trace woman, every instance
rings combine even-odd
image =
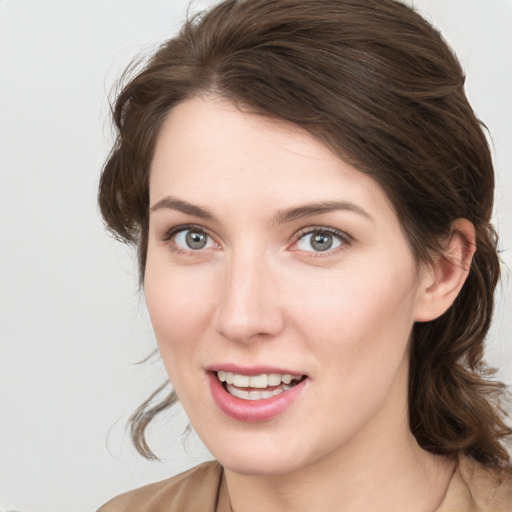
[[[113,116],[120,134],[103,171],[98,200],[107,226],[116,236],[138,247],[140,274],[159,349],[175,392],[156,404],[150,399],[134,414],[132,428],[135,444],[144,456],[153,456],[144,439],[144,429],[155,415],[180,400],[195,430],[217,460],[178,476],[117,497],[100,510],[192,510],[497,511],[512,510],[512,485],[505,442],[512,436],[499,403],[503,385],[489,380],[482,357],[484,337],[489,327],[499,269],[495,233],[491,224],[494,182],[491,158],[484,134],[464,94],[461,67],[437,32],[411,9],[393,0],[228,0],[185,26],[179,36],[163,45],[143,70],[128,82],[118,97]]]

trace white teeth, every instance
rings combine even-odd
[[[290,374],[278,374],[274,373],[270,374],[263,374],[252,376],[223,371],[218,371],[217,375],[220,381],[230,385],[236,386],[238,388],[251,388],[264,389],[268,387],[274,387],[282,384],[289,385],[294,380],[300,380],[303,376],[294,376]]]
[[[238,398],[251,401],[265,399],[270,398],[290,389],[290,386],[284,385],[281,388],[270,391],[253,391],[255,390],[248,391],[229,385],[226,388],[229,393],[234,396]]]
[[[245,375],[235,374],[234,375],[233,380],[233,384],[238,387],[249,387],[250,377]]]
[[[238,389],[239,388],[232,387],[228,384],[227,388],[230,394],[238,398],[245,399],[250,399],[249,396],[249,392]]]
[[[268,374],[267,377],[268,386],[278,386],[281,382],[281,375],[277,374]]]
[[[245,387],[258,388],[266,388],[268,385],[268,379],[267,375],[263,374],[264,375],[252,376],[250,377],[249,381],[249,385]]]

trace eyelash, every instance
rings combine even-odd
[[[305,237],[312,234],[327,234],[339,239],[340,245],[331,250],[321,251],[302,251],[309,253],[308,257],[328,257],[341,251],[346,250],[347,246],[350,246],[353,240],[350,236],[343,232],[333,228],[322,226],[311,226],[302,229],[293,236],[291,247],[292,247]],[[208,237],[213,240],[213,238],[205,229],[197,225],[189,224],[176,226],[165,232],[162,238],[162,242],[169,243],[173,241],[174,237],[180,233],[190,230],[204,234]],[[197,256],[201,254],[202,250],[185,249],[173,243],[171,248],[174,253],[181,254],[185,254]],[[300,249],[290,249],[293,251],[300,251]],[[220,246],[215,241],[215,246]]]
[[[205,229],[197,225],[190,224],[186,225],[182,225],[176,226],[167,231],[162,238],[162,242],[172,245],[171,246],[172,251],[178,254],[181,254],[197,256],[203,251],[199,250],[194,250],[192,249],[188,250],[178,246],[174,243],[172,243],[175,236],[182,232],[190,231],[194,231],[198,233],[204,233],[208,237],[213,240],[213,236],[212,238]]]
[[[323,251],[303,251],[309,253],[307,257],[313,257],[318,258],[331,256],[345,250],[352,244],[353,240],[348,234],[333,228],[322,226],[312,226],[301,229],[294,237],[292,246],[297,244],[301,240],[307,236],[313,234],[328,234],[338,239],[341,244],[337,247]],[[293,249],[297,251],[301,249]]]

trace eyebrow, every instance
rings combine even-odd
[[[347,211],[355,213],[364,217],[372,222],[374,221],[373,217],[361,207],[349,201],[321,201],[297,207],[290,208],[277,212],[273,219],[273,222],[279,224],[290,222],[290,221],[306,217],[337,211]]]
[[[282,224],[306,217],[337,211],[348,211],[362,216],[373,222],[373,217],[361,207],[349,201],[321,201],[295,207],[293,207],[278,211],[274,216],[272,220],[273,224]],[[217,219],[213,213],[204,207],[198,206],[171,196],[166,196],[150,208],[151,213],[163,209],[169,209],[181,212],[204,220],[217,221]]]
[[[207,209],[176,198],[168,196],[159,201],[150,208],[151,213],[161,209],[169,209],[174,210],[206,220],[215,221],[216,219],[214,215]]]

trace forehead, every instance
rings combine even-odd
[[[218,98],[194,98],[181,103],[170,111],[160,131],[151,168],[150,195],[152,205],[167,195],[178,196],[182,199],[203,203],[217,203],[225,209],[233,202],[239,207],[248,206],[257,201],[260,207],[272,209],[291,207],[304,202],[335,200],[344,200],[358,203],[363,209],[386,210],[386,216],[393,212],[382,189],[371,177],[362,173],[339,158],[325,145],[304,129],[290,122],[244,112],[228,102]]]
[[[319,160],[332,159],[333,155],[326,147],[300,126],[285,120],[243,111],[228,101],[216,96],[212,97],[196,97],[180,103],[170,111],[163,124],[158,137],[153,168],[160,157],[169,157],[171,152],[188,163],[203,159],[208,152],[212,159],[222,157],[234,161],[237,157],[258,155],[262,158],[267,155],[276,157],[281,156],[293,157]],[[193,153],[189,151],[192,147],[199,151]],[[259,159],[254,159],[254,165],[258,164]],[[225,154],[225,149],[229,149],[229,153]]]

